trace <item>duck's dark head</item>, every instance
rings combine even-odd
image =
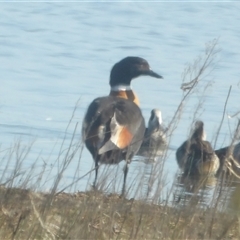
[[[146,75],[157,78],[163,78],[162,76],[156,73],[152,70],[151,69],[148,63],[145,59],[138,57],[126,57],[119,62],[114,65],[111,71],[110,78],[110,85],[111,87],[119,85],[130,85],[131,80],[138,77],[142,75]]]
[[[192,136],[191,138],[197,140],[205,140],[206,136],[204,130],[204,123],[201,121],[197,121],[196,120],[195,125]]]

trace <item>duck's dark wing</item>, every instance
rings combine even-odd
[[[145,130],[145,123],[141,111],[137,105],[129,100],[128,100],[110,96],[95,99],[90,105],[85,116],[82,132],[83,137],[87,147],[94,157],[97,154],[102,154],[109,151],[116,150],[122,150],[128,148],[134,154],[137,152],[142,142]]]
[[[210,143],[211,142],[206,141],[202,141],[196,140],[198,141],[192,140],[189,149],[189,155],[193,155],[194,157],[194,159],[200,159],[204,161],[206,161],[215,153]]]
[[[236,144],[233,151],[233,155],[236,160],[240,163],[240,143],[239,143],[237,144]]]
[[[184,142],[183,142],[181,146],[177,149],[176,154],[177,164],[178,162],[179,167],[183,169],[185,167],[188,156],[189,155],[190,141],[186,141]]]
[[[237,165],[233,162],[236,161],[238,163],[240,163],[240,143],[237,144],[232,146],[233,147],[229,146],[225,147],[215,150],[215,152],[218,157],[220,161],[220,169],[219,173],[223,168],[224,170],[224,167],[226,160],[234,166]],[[239,168],[234,168],[238,171],[239,171]]]
[[[194,159],[207,159],[209,155],[215,154],[214,153],[214,151],[209,141],[196,141],[192,140],[190,141],[186,141],[178,148],[176,152],[176,156],[178,163],[180,167],[186,164],[186,160],[187,158]]]
[[[225,161],[225,159],[227,156],[229,151],[229,147],[225,147],[217,150],[215,150],[215,152],[218,157],[220,161],[221,165],[223,165]]]

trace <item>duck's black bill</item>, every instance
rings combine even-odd
[[[158,78],[162,78],[163,80],[163,77],[155,72],[151,70],[149,70],[146,74],[153,77]]]

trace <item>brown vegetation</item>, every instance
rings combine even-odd
[[[176,208],[163,205],[157,205],[138,200],[130,199],[123,199],[118,196],[113,194],[107,195],[97,191],[91,192],[68,194],[62,193],[53,198],[51,203],[46,209],[46,204],[50,198],[50,194],[42,193],[35,193],[27,190],[14,188],[8,189],[2,187],[0,190],[1,201],[0,220],[0,238],[3,239],[239,239],[239,222],[238,217],[230,214],[218,212],[213,208],[205,209],[200,209],[197,207]]]

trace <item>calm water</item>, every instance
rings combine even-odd
[[[21,171],[26,172],[35,161],[37,170],[35,179],[41,189],[48,190],[59,169],[76,124],[78,123],[74,144],[80,137],[81,123],[88,104],[98,96],[107,95],[109,91],[108,83],[110,70],[114,63],[127,56],[140,56],[148,60],[153,70],[164,76],[163,80],[154,79],[149,77],[142,77],[133,81],[133,87],[139,96],[146,121],[152,108],[161,108],[163,115],[163,119],[166,124],[171,120],[182,96],[180,88],[182,81],[182,73],[187,63],[191,62],[204,52],[206,43],[218,37],[221,50],[216,56],[214,69],[204,80],[214,82],[205,93],[205,101],[196,117],[204,120],[208,139],[213,140],[220,122],[228,90],[231,84],[232,89],[227,108],[227,114],[233,114],[239,110],[240,94],[240,6],[239,2],[197,3],[136,3],[26,3],[18,3],[0,3],[0,69],[1,75],[0,106],[1,156],[2,160],[1,172],[5,169],[10,151],[17,142],[21,141],[22,149],[34,141],[30,152],[21,165]],[[83,175],[93,168],[93,161],[85,148],[82,153],[77,153],[64,173],[60,186],[65,187],[76,177]],[[197,101],[202,95],[202,90],[195,93],[187,104],[180,122],[169,144],[175,148],[187,137]],[[237,118],[228,119],[226,115],[216,147],[228,144],[231,138],[229,127],[232,131],[236,125]],[[166,189],[170,188],[178,168],[175,159],[175,152],[171,151],[165,165],[164,172],[166,176]],[[151,165],[134,160],[130,168],[130,183],[140,171],[149,176]],[[77,183],[76,190],[89,189],[89,174]],[[15,165],[16,154],[14,152],[6,174],[10,174]],[[74,109],[78,100],[77,108],[67,132],[65,132]],[[46,168],[44,180],[40,181],[39,172]],[[122,164],[117,170],[122,177]],[[116,185],[122,184],[118,180]]]

